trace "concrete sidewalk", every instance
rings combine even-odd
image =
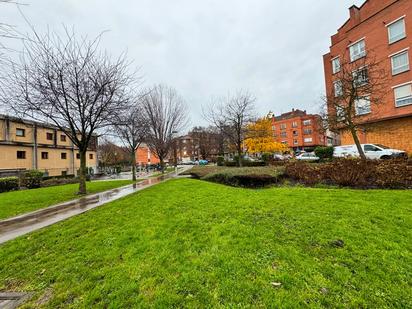
[[[32,212],[3,220],[0,220],[0,244],[31,232],[53,224],[113,201],[170,179],[178,177],[174,172],[166,175],[147,179],[137,183],[99,193],[87,196],[74,200],[55,205]]]

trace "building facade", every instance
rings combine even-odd
[[[22,170],[29,170],[34,169],[44,171],[45,175],[51,176],[68,175],[77,175],[77,172],[80,167],[80,156],[78,151],[66,134],[55,127],[54,126],[3,115],[0,115],[0,173],[8,173],[12,174]],[[96,171],[97,167],[97,136],[93,141],[91,148],[86,155],[87,167],[91,168]]]
[[[271,113],[267,116],[272,119],[272,130],[274,139],[278,142],[286,144],[295,151],[299,151],[303,150],[308,151],[313,151],[316,146],[321,146],[326,145],[327,141],[325,134],[322,133],[321,126],[321,119],[319,115],[313,114],[306,114],[308,112],[293,108],[291,112],[284,113],[279,116],[276,116]]]
[[[159,164],[160,162],[159,158],[153,153],[151,152],[149,148],[146,144],[143,143],[137,148],[136,153],[136,164],[140,166],[143,166],[155,164]]]
[[[367,0],[360,7],[354,6],[349,8],[349,18],[331,38],[330,52],[323,56],[326,90],[327,94],[332,94],[337,91],[336,86],[339,82],[338,77],[342,62],[359,63],[368,55],[372,55],[379,68],[387,72],[388,80],[387,89],[381,97],[382,104],[370,104],[370,99],[360,100],[355,104],[363,105],[360,113],[356,112],[358,123],[364,124],[364,128],[358,132],[361,143],[377,143],[407,151],[412,154],[412,73],[410,69],[410,59],[412,39],[412,0]],[[341,129],[341,144],[354,144],[353,140],[350,134]],[[367,67],[362,69],[367,75]]]

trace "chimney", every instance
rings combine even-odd
[[[356,5],[352,5],[349,9],[350,14],[350,18],[352,21],[353,25],[355,25],[359,23],[360,19],[360,11],[358,7]]]

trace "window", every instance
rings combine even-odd
[[[80,154],[78,153],[76,153],[76,159],[80,159]]]
[[[294,130],[293,132],[293,136],[298,136],[298,131]]]
[[[93,158],[93,154],[89,154],[89,159],[92,160]]]
[[[285,132],[281,132],[280,136],[283,137],[287,137],[287,133]]]
[[[388,30],[389,44],[395,43],[396,42],[406,37],[405,26],[405,22],[403,17],[402,19],[401,19],[390,24],[389,23]]]
[[[67,160],[67,153],[63,152],[62,154],[61,152],[61,159],[65,160],[66,158]]]
[[[16,136],[20,137],[24,137],[25,135],[25,129],[20,128],[16,128]]]
[[[60,135],[60,141],[62,142],[66,142],[66,135]]]
[[[298,144],[298,140],[294,139],[294,144],[297,145]]]
[[[286,124],[280,124],[280,129],[286,129]]]
[[[339,97],[340,96],[343,94],[342,83],[341,81],[335,81],[334,84],[334,93],[335,97]]]
[[[312,134],[312,129],[304,129],[304,135],[308,135]]]
[[[392,75],[395,75],[409,70],[409,60],[408,51],[406,51],[395,55],[391,57]]]
[[[340,59],[341,58],[337,57],[333,59],[332,60],[332,70],[333,74],[335,74],[339,72],[340,70]]]
[[[346,115],[345,108],[341,106],[336,106],[336,116],[338,121],[342,121],[346,119]]]
[[[365,44],[365,40],[363,39],[353,44],[349,47],[350,55],[350,59],[352,62],[365,56],[366,56]]]
[[[281,143],[287,145],[287,141],[281,141]]]
[[[368,83],[368,72],[366,67],[362,68],[361,68],[353,72],[352,71],[353,81],[355,86],[360,86],[364,85]]]
[[[355,114],[358,115],[362,115],[367,114],[371,112],[370,97],[361,97],[363,98],[358,98],[355,102]]]
[[[292,126],[293,128],[297,128],[298,126],[298,122],[292,122]]]
[[[17,151],[17,159],[26,159],[26,151]]]
[[[46,136],[47,140],[53,140],[53,133],[46,133]]]
[[[48,159],[48,152],[41,152],[41,158],[44,159]]]
[[[311,124],[311,120],[309,119],[303,121],[303,125],[306,125],[304,126],[309,125]]]
[[[406,84],[408,85],[404,85],[394,88],[395,102],[395,106],[398,107],[404,106],[412,104],[412,84]]]
[[[309,138],[304,138],[304,142],[307,143],[311,143],[312,142],[312,138],[311,137]]]
[[[272,126],[272,130],[275,131],[276,128],[273,124]]]
[[[364,151],[380,151],[382,150],[372,145],[364,145]]]
[[[63,176],[67,176],[67,171],[62,171],[61,175]]]

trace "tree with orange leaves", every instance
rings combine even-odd
[[[247,152],[252,154],[263,153],[281,153],[288,152],[289,148],[284,144],[275,141],[272,135],[271,125],[271,121],[266,118],[261,118],[255,122],[248,125],[246,138],[245,141],[245,147],[247,148]]]

